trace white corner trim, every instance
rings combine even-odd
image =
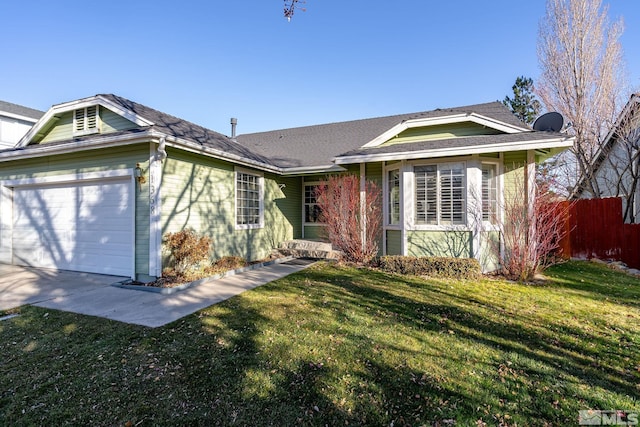
[[[160,277],[162,274],[162,237],[161,214],[161,193],[162,171],[162,160],[160,160],[156,148],[156,144],[152,142],[150,145],[149,166],[149,218],[150,222],[149,239],[149,275],[155,277]]]
[[[467,122],[471,122],[498,130],[510,134],[525,132],[530,131],[530,129],[516,126],[506,123],[481,115],[474,113],[461,113],[445,116],[407,120],[393,127],[361,147],[366,148],[379,146],[404,131],[411,128],[432,126],[446,124],[450,124]]]

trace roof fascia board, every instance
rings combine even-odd
[[[0,162],[62,154],[86,150],[121,146],[143,142],[154,142],[159,143],[160,138],[164,137],[168,145],[195,153],[217,158],[246,166],[281,174],[283,169],[237,156],[217,150],[201,146],[195,143],[158,132],[150,130],[132,135],[105,136],[94,138],[90,141],[81,141],[52,145],[38,145],[18,151],[10,151],[0,152]]]
[[[127,110],[105,98],[100,95],[55,105],[48,110],[21,139],[15,147],[24,147],[44,128],[53,117],[71,111],[78,109],[96,105],[100,105],[113,111],[139,126],[152,126],[152,122],[136,114],[129,110]]]
[[[291,175],[303,175],[307,174],[328,173],[333,173],[344,172],[347,170],[342,167],[335,164],[330,165],[326,165],[307,167],[298,167],[282,168],[282,175],[286,176]]]
[[[411,128],[432,126],[446,124],[460,123],[469,121],[474,123],[492,128],[510,134],[519,133],[530,130],[525,128],[516,126],[506,123],[481,115],[474,113],[462,113],[438,117],[407,120],[393,127],[371,141],[362,146],[362,148],[367,148],[379,146],[395,136],[406,130]]]
[[[408,152],[396,153],[387,153],[347,156],[339,156],[333,159],[337,165],[344,164],[360,163],[384,161],[405,160],[424,158],[430,158],[459,156],[497,152],[505,152],[540,149],[567,148],[573,145],[574,137],[568,138],[557,138],[527,142],[490,144],[481,146],[474,146],[454,148],[432,149]]]
[[[2,110],[0,110],[0,116],[6,117],[19,120],[28,122],[34,124],[39,120],[37,119],[22,115],[9,112]]]
[[[143,142],[148,142],[150,137],[148,132],[144,132],[125,136],[120,135],[116,137],[110,136],[106,136],[95,138],[89,143],[86,141],[75,141],[62,144],[40,145],[25,148],[19,151],[15,150],[0,152],[0,162],[42,157],[53,155],[64,154],[80,151],[128,145]]]

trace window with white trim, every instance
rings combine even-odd
[[[73,135],[84,135],[99,132],[99,127],[98,106],[94,105],[74,110],[73,121]]]
[[[317,194],[318,184],[305,184],[304,189],[304,222],[308,224],[320,224],[320,208],[317,202]]]
[[[497,213],[498,209],[497,202],[498,187],[497,178],[497,164],[482,164],[482,220],[493,224],[497,224]]]
[[[238,170],[236,172],[236,228],[259,228],[263,226],[263,177],[260,175]]]
[[[415,188],[415,223],[421,225],[460,225],[466,223],[466,188],[465,167],[464,163],[447,163],[435,165],[423,165],[414,167]]]
[[[400,170],[397,169],[387,171],[387,182],[388,186],[387,191],[387,219],[388,225],[400,225],[400,205],[401,201],[400,196]]]

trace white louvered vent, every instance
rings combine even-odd
[[[74,133],[81,132],[85,131],[85,109],[77,109],[79,110],[75,110],[75,120]]]
[[[88,106],[90,107],[81,108],[74,111],[74,136],[90,134],[99,132],[99,127],[98,106]]]

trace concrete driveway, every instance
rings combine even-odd
[[[0,311],[26,304],[47,308],[100,317],[127,323],[151,327],[159,327],[246,291],[307,268],[314,261],[294,259],[280,264],[275,264],[229,276],[200,285],[191,287],[181,292],[170,295],[119,288],[109,285],[127,278],[115,276],[21,267],[0,264]]]
[[[13,265],[0,264],[0,310],[5,310],[27,304],[35,304],[61,297],[67,297],[93,291],[97,289],[106,287],[113,283],[126,279],[122,277],[96,274],[25,267]]]

